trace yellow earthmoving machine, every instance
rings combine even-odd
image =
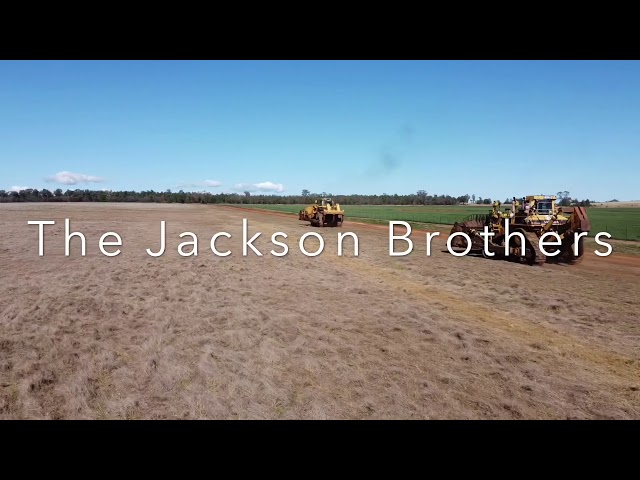
[[[514,197],[509,210],[501,211],[501,202],[494,202],[492,212],[482,215],[473,215],[459,223],[455,223],[450,233],[465,232],[472,239],[471,253],[479,253],[488,258],[505,258],[505,228],[507,224],[510,236],[508,258],[532,265],[541,265],[548,261],[573,263],[582,258],[584,251],[584,235],[591,230],[585,207],[561,207],[556,204],[556,197],[552,195],[531,195],[523,197],[521,202]],[[452,250],[467,250],[467,240],[460,235],[453,238],[451,244]],[[560,253],[547,257],[539,248],[540,237],[548,232],[554,232],[561,238],[561,244],[557,246],[557,238],[549,234],[545,239],[544,248],[548,254]],[[485,225],[490,235],[487,250],[495,255],[487,255],[484,248],[485,238],[479,234],[485,231]],[[524,257],[522,253],[523,246],[519,235],[510,235],[517,232],[524,236]]]
[[[320,227],[328,226],[331,227],[337,227],[342,225],[344,218],[344,212],[338,203],[333,202],[333,200],[329,198],[322,198],[320,202],[316,201],[313,205],[310,205],[299,211],[299,220],[310,222],[311,226]]]

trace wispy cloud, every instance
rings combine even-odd
[[[178,185],[179,188],[187,188],[206,187],[213,188],[221,186],[222,184],[221,182],[213,180],[204,180],[206,181],[199,182],[187,183],[183,183]]]
[[[18,192],[22,190],[26,190],[30,188],[31,187],[23,186],[13,186],[8,190],[14,192]]]
[[[62,171],[47,177],[46,176],[45,180],[50,183],[56,183],[66,185],[75,185],[81,183],[99,183],[104,181],[104,179],[100,177],[66,171]]]
[[[275,183],[268,181],[267,182],[255,183],[254,184],[248,183],[240,183],[235,185],[234,188],[237,190],[253,192],[273,192],[280,193],[284,191],[284,185],[279,183]]]

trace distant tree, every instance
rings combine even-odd
[[[428,194],[425,190],[420,190],[417,192],[417,196],[420,204],[425,205]]]
[[[476,199],[476,195],[474,194],[473,193],[471,197],[472,199],[472,203],[475,203]]]
[[[302,196],[304,197],[308,197],[310,195],[310,191],[306,189],[303,189],[302,192]]]
[[[485,204],[490,204],[492,203],[490,198],[485,198],[482,203]]]

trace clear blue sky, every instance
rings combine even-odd
[[[337,194],[364,193],[410,193],[423,189],[430,193],[458,195],[471,194],[503,200],[508,196],[565,191],[578,198],[640,200],[640,62],[479,61],[417,62],[383,61],[241,61],[175,62],[119,61],[32,62],[1,61],[0,66],[0,187],[61,188],[187,190],[222,192],[276,188],[281,184],[285,194],[298,194],[302,189]]]

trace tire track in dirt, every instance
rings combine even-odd
[[[562,356],[569,355],[574,359],[592,365],[589,371],[609,383],[613,380],[622,387],[637,383],[640,376],[638,359],[607,350],[601,347],[586,343],[578,337],[557,331],[554,327],[545,326],[530,318],[509,316],[505,313],[494,310],[481,302],[466,298],[462,300],[456,295],[433,286],[425,286],[385,267],[366,263],[360,258],[339,257],[328,255],[323,259],[336,265],[337,270],[347,268],[365,282],[373,278],[384,281],[385,285],[403,295],[408,295],[414,300],[426,303],[432,308],[445,309],[452,318],[470,327],[479,326],[491,329],[494,333],[508,339],[510,343],[521,344],[523,348],[535,342],[549,343],[553,348],[559,350],[555,362],[567,364],[567,360]],[[594,260],[608,261],[611,257],[598,257],[570,267],[575,268],[584,265],[588,268],[594,268]],[[365,224],[368,230],[374,230],[379,232],[388,231],[388,227]],[[611,263],[625,266],[637,259],[631,257],[631,262],[626,259],[617,259]],[[274,227],[271,222],[252,219],[252,223],[267,227]],[[302,235],[294,234],[287,237],[292,241],[298,242]],[[292,218],[288,213],[280,215]],[[255,209],[244,209],[255,213]],[[422,233],[413,229],[412,233]]]
[[[340,268],[348,268],[361,274],[363,278],[375,278],[384,281],[387,286],[436,307],[439,302],[448,307],[447,314],[471,327],[477,324],[490,328],[495,332],[509,337],[525,346],[537,341],[548,342],[565,354],[569,353],[576,358],[591,363],[599,374],[609,380],[613,377],[623,386],[637,383],[640,375],[637,359],[611,352],[594,349],[594,345],[585,345],[578,338],[557,331],[526,318],[509,317],[493,310],[479,302],[471,301],[467,299],[463,301],[455,295],[433,287],[427,287],[386,269],[363,263],[356,259],[340,257]],[[337,257],[327,256],[327,261],[338,262]]]
[[[398,272],[353,258],[327,255],[323,258],[335,264],[340,263],[337,269],[347,268],[362,275],[363,279],[378,278],[384,280],[387,285],[401,292],[411,292],[413,298],[419,298],[437,308],[438,301],[446,306],[448,313],[452,312],[459,319],[468,324],[474,323],[471,319],[476,318],[498,330],[513,337],[517,337],[526,343],[533,343],[532,338],[546,342],[551,342],[556,348],[563,348],[574,353],[577,357],[587,359],[597,364],[616,365],[628,370],[630,375],[640,379],[640,369],[628,366],[634,365],[635,359],[628,356],[622,356],[614,352],[596,352],[593,344],[585,345],[580,338],[567,333],[556,332],[555,327],[547,327],[532,319],[523,317],[516,318],[490,308],[484,303],[467,298],[462,300],[456,295],[432,285],[427,286],[409,279]],[[633,269],[634,263],[640,263],[640,257],[599,257],[589,252],[581,263],[565,267],[574,270],[596,270],[602,274],[634,274]],[[274,213],[298,222],[289,215],[270,212],[264,217],[251,219],[253,227],[274,228],[274,223],[267,218]],[[369,224],[357,224],[357,228],[352,231],[358,235],[362,225],[368,230],[384,236],[388,235],[388,227]],[[293,234],[288,236],[289,241],[298,242],[302,234]],[[249,208],[241,208],[246,211],[262,216],[263,211]],[[412,235],[423,233],[414,229],[411,235],[415,245],[417,239]],[[341,231],[351,231],[346,221]],[[319,233],[327,233],[329,229],[314,229]],[[446,241],[447,235],[440,235],[440,241]],[[548,267],[530,267],[536,269]]]

